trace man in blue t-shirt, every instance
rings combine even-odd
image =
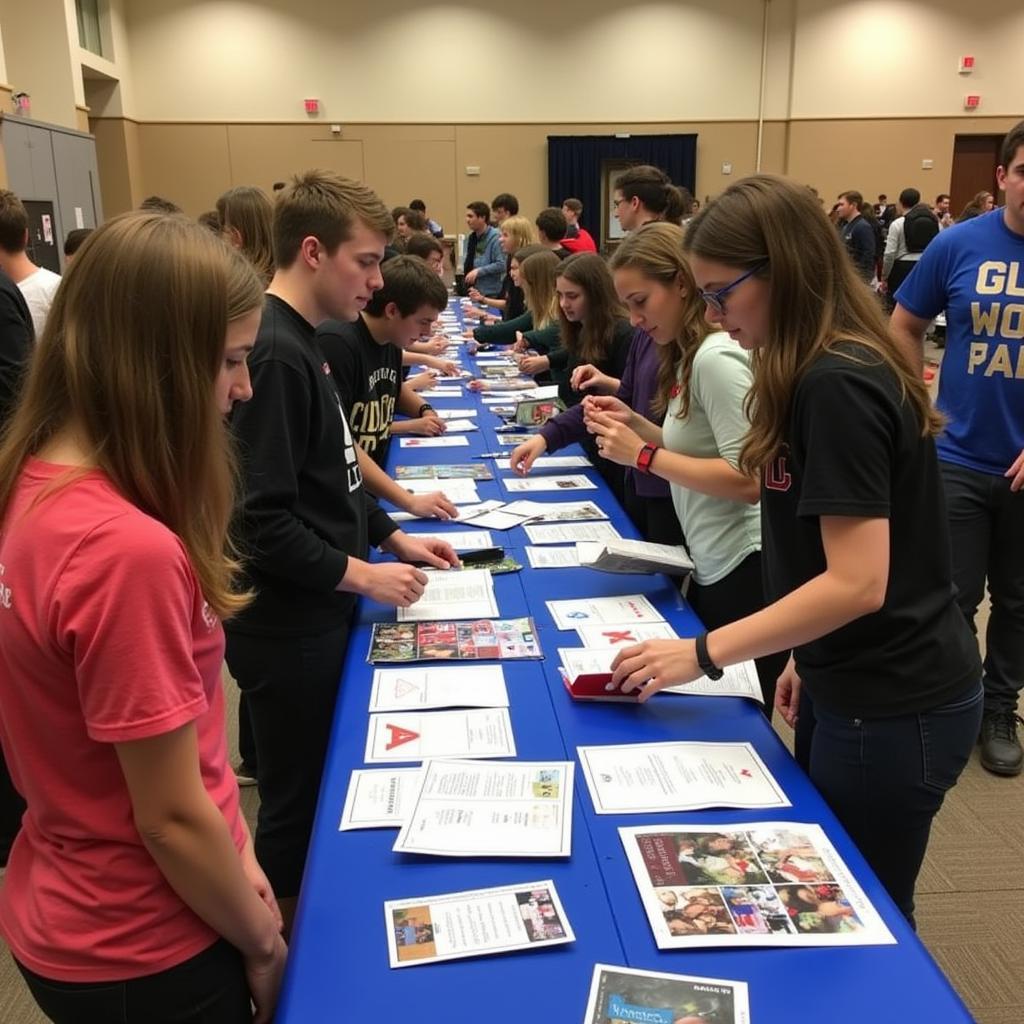
[[[936,404],[949,422],[937,445],[945,487],[953,549],[953,569],[961,607],[972,625],[987,580],[992,603],[984,667],[985,713],[980,737],[982,765],[998,775],[1018,775],[1024,762],[1018,735],[1017,701],[1024,682],[1024,242],[1024,120],[1004,138],[997,180],[1007,205],[947,230],[933,240],[897,294],[892,331],[918,365],[923,364],[923,337],[929,321],[946,309],[947,339]]]

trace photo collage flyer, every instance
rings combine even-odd
[[[369,663],[391,663],[438,660],[492,660],[541,658],[542,654],[532,617],[507,619],[482,619],[465,621],[376,623],[373,627],[368,658]]]
[[[893,937],[819,826],[802,823],[765,822],[730,826],[638,827],[618,829],[659,948],[738,946],[816,946],[894,944]]]
[[[459,479],[492,480],[494,475],[489,467],[483,463],[471,464],[409,465],[395,466],[395,479],[399,481],[406,480],[442,480]]]

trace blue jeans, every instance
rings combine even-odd
[[[1016,710],[1019,693],[1024,685],[1024,491],[1010,492],[1010,480],[1000,476],[983,473],[946,462],[940,462],[946,500],[952,547],[953,579],[958,591],[958,604],[975,633],[975,615],[984,595],[986,579],[991,599],[991,611],[987,628],[984,667],[985,712],[1003,712]]]
[[[252,1024],[250,995],[242,958],[238,951],[224,940],[219,940],[206,950],[177,966],[155,974],[120,982],[75,983],[55,981],[39,976],[15,961],[40,1009],[54,1024]]]
[[[804,764],[812,780],[903,914],[913,925],[914,887],[927,847],[932,820],[967,763],[979,731],[983,706],[983,691],[980,684],[949,704],[920,713],[887,718],[858,719],[835,715],[814,704],[810,697],[802,698],[797,728],[799,748],[810,761]]]

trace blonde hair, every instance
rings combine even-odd
[[[537,233],[535,225],[526,217],[517,215],[507,218],[502,222],[498,229],[500,234],[506,234],[513,240],[514,244],[511,248],[512,253],[526,246],[537,243]]]
[[[237,230],[240,240],[240,250],[253,266],[265,285],[269,284],[274,272],[272,229],[273,207],[269,199],[260,188],[240,186],[223,193],[217,200],[216,208],[222,230],[231,229]]]
[[[215,382],[224,360],[227,325],[263,306],[263,287],[251,265],[236,251],[201,226],[180,215],[129,213],[114,219],[92,233],[65,274],[35,352],[20,401],[0,445],[0,518],[5,514],[25,462],[70,423],[78,428],[92,460],[127,500],[168,527],[181,539],[209,606],[223,618],[240,611],[250,596],[235,592],[233,585],[239,566],[228,537],[235,493],[235,466],[228,432],[215,400]],[[69,472],[54,486],[57,491],[79,476]]]
[[[530,255],[520,262],[520,276],[525,304],[532,317],[534,329],[541,329],[548,326],[558,318],[558,301],[555,287],[558,268],[561,262],[556,254],[548,249]]]
[[[880,306],[858,275],[827,215],[806,187],[777,176],[760,174],[735,183],[690,221],[684,242],[689,253],[742,271],[752,270],[770,285],[768,338],[753,354],[754,381],[746,404],[752,425],[739,459],[740,470],[751,475],[771,462],[779,452],[797,384],[813,362],[825,351],[860,363],[861,359],[836,346],[851,342],[869,350],[874,360],[890,369],[898,380],[903,400],[910,403],[924,437],[937,435],[944,421],[933,409],[925,385],[891,335]]]
[[[659,416],[665,415],[673,390],[679,385],[680,403],[679,419],[688,416],[690,405],[690,385],[694,357],[710,331],[704,316],[704,306],[683,250],[683,230],[675,224],[666,222],[651,222],[627,236],[615,251],[610,264],[612,271],[627,268],[635,269],[645,277],[667,286],[682,285],[684,309],[671,346],[659,346],[659,367],[657,392],[651,404],[652,411]]]

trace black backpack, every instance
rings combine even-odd
[[[906,247],[909,253],[921,253],[939,232],[939,225],[936,217],[930,207],[925,204],[918,204],[905,215],[904,222],[904,238]]]

